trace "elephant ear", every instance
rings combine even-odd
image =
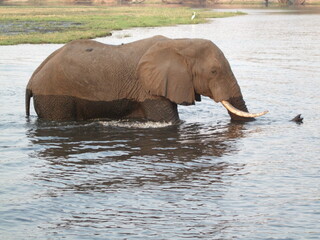
[[[193,86],[191,72],[188,68],[186,60],[179,52],[177,48],[170,46],[170,40],[165,42],[157,43],[146,52],[140,60],[137,70],[137,76],[143,87],[150,95],[162,96],[177,104],[188,105],[194,104],[195,98],[195,91]]]

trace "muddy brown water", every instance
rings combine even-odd
[[[229,60],[241,87],[249,109],[255,111],[268,109],[270,113],[254,122],[238,125],[230,123],[229,117],[223,107],[206,98],[195,106],[179,108],[180,116],[184,122],[177,126],[154,123],[107,121],[56,123],[38,120],[33,110],[29,121],[24,116],[24,91],[29,78],[37,66],[53,51],[62,45],[32,45],[0,46],[0,239],[320,239],[320,118],[319,114],[320,58],[320,29],[317,24],[320,20],[320,16],[317,12],[302,14],[298,11],[288,10],[247,10],[249,15],[223,19],[215,19],[207,24],[170,27],[136,29],[114,32],[112,37],[97,39],[105,43],[120,44],[159,34],[175,38],[189,37],[210,39],[222,49]],[[304,116],[304,123],[299,125],[288,120],[300,113]]]

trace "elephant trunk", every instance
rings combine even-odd
[[[221,102],[223,105],[228,111],[230,116],[231,116],[232,120],[241,121],[250,121],[254,120],[255,117],[258,117],[266,114],[269,111],[266,111],[258,113],[249,113],[247,108],[245,102],[242,97],[232,97],[234,98],[230,98],[229,101],[223,100],[225,101],[221,101]]]

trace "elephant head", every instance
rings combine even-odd
[[[250,113],[249,114],[239,86],[228,62],[221,50],[209,40],[197,39],[176,39],[159,42],[152,46],[141,58],[137,69],[137,76],[143,87],[149,94],[157,96],[162,96],[177,104],[186,105],[192,105],[196,101],[200,101],[200,95],[208,96],[216,102],[221,102],[227,109],[230,115],[233,120],[251,120],[255,117],[261,116],[267,113],[267,111],[255,114]]]

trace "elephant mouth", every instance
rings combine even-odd
[[[264,111],[259,113],[251,113],[242,111],[234,107],[232,104],[225,100],[221,101],[222,105],[229,111],[234,114],[240,117],[249,118],[253,118],[262,116],[268,113],[268,111]]]

